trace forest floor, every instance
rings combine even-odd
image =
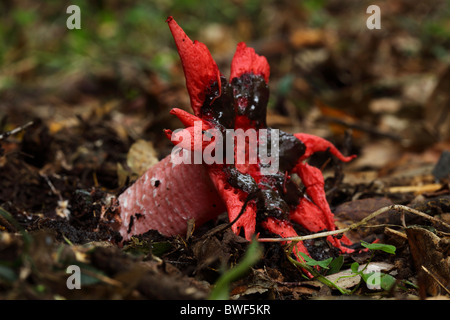
[[[70,56],[51,57],[30,49],[34,31],[29,28],[16,29],[17,42],[10,39],[11,48],[2,47],[4,55],[0,77],[0,165],[0,299],[207,299],[218,281],[239,268],[239,276],[225,283],[230,299],[332,299],[338,297],[381,299],[450,299],[450,100],[449,35],[450,14],[445,2],[435,1],[415,7],[404,1],[382,2],[382,27],[379,31],[366,29],[365,1],[344,11],[335,0],[316,8],[310,0],[305,7],[267,2],[267,8],[258,12],[259,23],[254,25],[242,15],[237,24],[191,21],[185,13],[175,17],[180,25],[188,19],[191,38],[205,42],[222,70],[227,70],[236,45],[243,37],[260,54],[266,56],[271,67],[268,125],[289,132],[307,132],[330,139],[341,151],[359,156],[351,163],[324,167],[327,197],[339,228],[346,228],[382,208],[382,213],[346,234],[355,244],[370,243],[386,244],[349,254],[334,256],[329,266],[318,268],[316,278],[309,279],[280,242],[261,243],[257,255],[246,240],[227,229],[206,240],[203,236],[212,228],[227,222],[226,214],[198,228],[193,234],[168,237],[152,231],[123,243],[117,229],[117,218],[110,209],[111,202],[147,168],[170,153],[172,146],[162,129],[178,129],[182,125],[168,112],[175,106],[189,110],[189,100],[180,63],[163,16],[158,17],[158,36],[166,41],[151,48],[157,57],[149,64],[144,64],[145,54],[134,60],[132,53],[110,51],[114,32],[122,28],[117,21],[85,22],[109,40],[103,65],[90,60],[100,45],[67,70],[59,68]],[[69,267],[75,265],[81,269],[81,290],[68,289]],[[328,244],[322,238],[305,241],[309,247],[325,248]],[[4,22],[17,27],[12,21],[27,12],[19,7],[11,8],[16,14]],[[57,34],[45,37],[46,45],[61,38],[57,30],[44,29]],[[382,271],[375,277],[364,276],[361,269]],[[120,13],[119,4],[102,9]],[[89,35],[70,40],[79,45]],[[137,12],[125,7],[133,17],[139,19]],[[47,7],[47,18],[57,9]]]

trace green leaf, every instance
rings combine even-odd
[[[173,247],[169,241],[165,241],[155,242],[151,241],[141,240],[136,237],[131,237],[131,241],[122,249],[128,253],[136,256],[147,255],[151,252],[154,255],[159,257],[168,251]]]
[[[402,283],[405,285],[411,286],[412,287],[416,289],[420,288],[415,284],[412,282],[408,280],[404,279],[403,281],[402,279]],[[404,288],[402,289],[406,290],[408,289]]]
[[[367,283],[368,285],[372,285],[374,286],[378,284],[380,288],[386,291],[390,290],[392,286],[396,283],[396,279],[392,276],[378,271],[373,271],[375,272],[365,273],[360,273],[361,278],[362,276],[363,281]]]
[[[359,263],[356,262],[352,263],[351,268],[351,269],[353,273],[359,273],[358,269],[359,267]]]
[[[90,285],[96,284],[101,282],[101,280],[95,276],[86,274],[81,271],[80,278],[80,280],[81,286]],[[98,272],[96,273],[100,274],[102,273]]]
[[[310,266],[319,266],[323,268],[328,269],[329,264],[332,262],[333,258],[331,257],[327,259],[319,261],[316,260],[312,258],[301,252],[297,252],[304,258],[306,264]]]
[[[263,252],[262,247],[255,239],[250,244],[242,260],[234,267],[225,272],[217,281],[210,295],[209,299],[214,300],[224,300],[229,299],[230,289],[230,284],[241,277],[250,270],[250,269],[261,257]]]
[[[361,245],[371,250],[380,250],[391,254],[395,254],[396,248],[395,246],[386,244],[378,243],[368,243],[364,241],[361,241]]]
[[[104,272],[98,269],[87,263],[82,263],[78,261],[76,263],[80,268],[81,273],[80,274],[80,280],[81,286],[90,285],[96,284],[102,282],[101,277],[105,277],[106,275]]]
[[[291,252],[290,250],[287,256],[289,261],[294,264],[294,265],[303,269],[307,271],[313,275],[315,279],[332,288],[336,288],[338,290],[343,294],[347,294],[346,295],[351,293],[351,291],[342,288],[332,281],[331,281],[318,272],[316,269],[306,264],[306,262],[301,262],[295,259],[291,256]],[[293,246],[290,247],[293,248]]]
[[[327,275],[333,274],[339,272],[344,262],[344,257],[341,255],[334,259],[333,260],[329,265],[329,269],[327,273]]]
[[[394,284],[396,283],[396,279],[392,276],[388,274],[382,274],[381,279],[381,285],[380,283],[381,288],[387,291],[391,289]]]
[[[160,242],[152,242],[151,244],[152,250],[152,254],[159,257],[161,256],[172,248],[172,244],[168,241],[164,241]]]
[[[379,280],[381,276],[381,273],[378,271],[374,271],[365,273],[363,272],[359,272],[359,274],[364,282],[369,284],[371,285],[375,285],[374,280],[377,276]]]

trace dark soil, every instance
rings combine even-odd
[[[63,50],[51,58],[37,55],[27,43],[32,42],[31,28],[5,16],[5,23],[16,31],[1,53],[6,70],[0,79],[0,189],[0,299],[206,299],[221,275],[241,262],[250,243],[223,226],[229,222],[226,214],[195,229],[193,234],[166,237],[153,230],[123,243],[118,231],[117,196],[140,175],[127,162],[131,146],[140,139],[152,142],[158,160],[169,154],[173,146],[162,130],[180,128],[181,124],[168,113],[171,107],[189,105],[182,72],[168,29],[154,34],[155,42],[166,31],[166,42],[156,45],[152,54],[170,52],[162,67],[145,55],[129,57],[130,52],[109,50],[113,44],[87,37],[89,43],[99,42],[111,56],[100,55],[101,67],[92,62],[74,70],[57,70],[73,56]],[[339,229],[355,223],[378,209],[395,204],[407,205],[449,225],[450,217],[450,179],[445,163],[450,149],[449,72],[448,64],[449,38],[442,26],[449,23],[448,9],[439,1],[423,4],[426,10],[415,9],[406,1],[396,0],[383,7],[383,30],[370,32],[365,29],[365,4],[351,4],[345,11],[333,0],[320,8],[268,3],[265,10],[258,11],[248,42],[268,58],[271,68],[268,125],[289,132],[307,132],[327,138],[346,154],[356,153],[359,157],[351,164],[340,164],[323,154],[313,158],[311,163],[324,170],[327,195]],[[449,298],[449,230],[438,222],[409,213],[404,216],[391,210],[370,221],[371,227],[354,229],[346,235],[355,243],[356,253],[344,255],[341,270],[348,270],[352,263],[381,262],[389,265],[389,273],[397,282],[388,290],[369,290],[365,283],[349,285],[352,297],[406,299]],[[303,270],[290,261],[286,246],[278,243],[261,243],[263,254],[259,261],[229,285],[232,299],[331,299],[343,296],[340,292],[316,279],[306,278]],[[233,33],[214,29],[217,36],[229,37],[228,41],[210,41],[209,48],[223,71],[227,70],[232,53],[240,38]],[[340,256],[322,237],[304,242],[313,258],[319,260]],[[396,254],[362,251],[361,240],[395,245]],[[35,23],[49,28],[55,24],[53,16],[65,10],[50,5]],[[67,268],[72,265],[81,267],[81,290],[69,289]],[[219,23],[228,31],[252,28],[244,16],[239,15],[240,24],[225,19]],[[117,3],[90,11],[125,12]],[[178,22],[198,19],[178,12]],[[218,26],[205,20],[205,26],[191,25],[191,30]],[[61,35],[52,35],[48,28],[50,48]],[[11,9],[27,8],[27,4],[2,5]],[[88,21],[86,30],[96,29],[95,21]],[[360,20],[364,27],[356,27],[349,22]],[[261,230],[260,237],[273,237]],[[300,234],[307,233],[297,225]]]

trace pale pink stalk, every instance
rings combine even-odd
[[[161,233],[168,236],[185,233],[187,229],[187,223],[189,219],[195,219],[195,224],[199,225],[216,217],[226,209],[211,180],[204,165],[200,164],[183,164],[173,165],[170,161],[170,155],[155,165],[142,176],[130,187],[118,197],[122,222],[119,231],[125,241],[133,235],[142,234],[150,230],[157,230]]]

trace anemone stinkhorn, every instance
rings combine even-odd
[[[328,140],[312,135],[303,133],[291,134],[278,130],[276,135],[269,132],[266,123],[266,111],[269,94],[268,84],[270,68],[266,58],[257,54],[244,43],[239,43],[232,61],[229,82],[222,74],[206,46],[198,41],[191,41],[171,16],[167,20],[181,59],[193,114],[177,108],[170,112],[179,118],[186,128],[180,131],[165,130],[166,135],[177,145],[180,156],[185,151],[194,152],[183,159],[188,160],[176,164],[170,155],[151,168],[131,186],[118,197],[122,222],[120,232],[124,239],[154,229],[165,235],[181,234],[186,232],[187,220],[194,219],[197,225],[216,217],[227,210],[230,222],[236,220],[231,228],[237,234],[243,231],[245,238],[249,239],[262,228],[282,237],[297,236],[293,224],[297,223],[311,232],[336,230],[333,215],[325,196],[324,179],[320,170],[306,163],[307,159],[316,152],[328,150],[341,161],[350,161],[354,156],[345,157]],[[256,161],[250,161],[250,156],[245,154],[256,140],[256,149],[266,146],[276,139],[278,148],[276,172],[267,173],[268,162],[257,153]],[[236,132],[246,132],[250,129],[257,133],[254,140],[248,137],[240,142],[244,144],[244,158],[240,156],[235,144],[230,155],[225,160],[224,146],[236,142],[238,135],[228,135],[230,128]],[[351,244],[345,236],[339,239],[329,235],[327,241],[343,252],[351,252],[345,245]],[[202,152],[214,157],[222,155],[217,161],[190,163],[196,153],[202,156]],[[296,173],[301,179],[305,191],[291,178]],[[295,249],[309,254],[303,244],[298,242]],[[219,135],[226,138],[219,142]],[[217,148],[211,153],[211,146]]]

